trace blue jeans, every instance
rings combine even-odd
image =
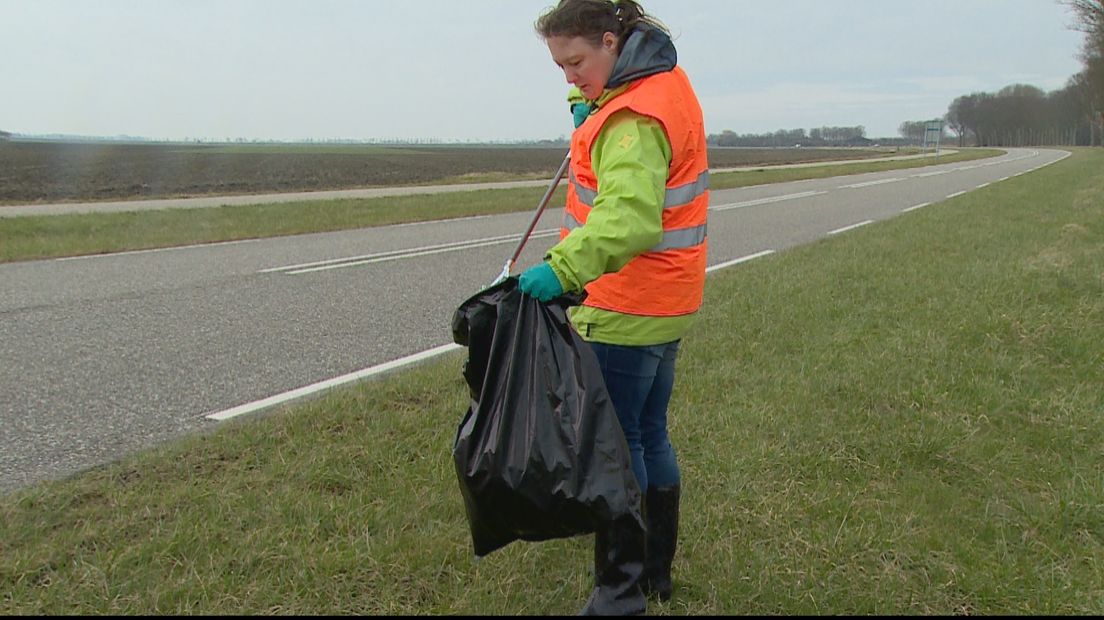
[[[590,342],[591,346],[597,356],[605,382],[630,450],[633,471],[642,491],[646,492],[649,487],[666,487],[680,484],[680,476],[675,454],[667,433],[667,410],[673,387],[675,363],[678,351],[679,340],[665,344],[649,346],[624,346]]]

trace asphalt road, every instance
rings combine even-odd
[[[516,214],[140,252],[0,265],[0,492],[64,476],[156,444],[218,425],[221,420],[369,375],[390,362],[452,350],[450,326],[453,309],[496,277],[532,214]],[[713,191],[709,227],[711,270],[836,234],[1025,173],[1068,156],[1064,151],[1013,149],[1000,158],[854,176]],[[547,210],[519,263],[519,269],[534,264],[554,241],[561,209]]]

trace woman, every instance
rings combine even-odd
[[[577,126],[572,138],[568,195],[560,242],[549,251],[544,262],[520,274],[520,290],[545,302],[569,291],[587,291],[585,303],[571,313],[574,326],[595,351],[631,453],[634,474],[644,494],[647,526],[646,559],[640,535],[615,526],[596,533],[595,567],[597,585],[583,613],[643,613],[646,593],[667,601],[673,593],[670,572],[677,539],[680,474],[667,431],[667,413],[679,343],[701,305],[706,270],[706,224],[709,195],[706,136],[699,102],[684,72],[676,65],[677,55],[667,31],[631,0],[563,0],[537,20],[536,27],[555,61],[583,99],[572,106]]]

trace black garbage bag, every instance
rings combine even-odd
[[[626,515],[643,527],[640,490],[631,469],[629,452],[593,350],[570,326],[565,311],[582,299],[565,296],[546,304],[519,292],[516,278],[510,278],[468,299],[456,310],[452,326],[455,343],[467,346],[470,353],[463,372],[473,400],[457,431],[452,452],[477,556],[484,556],[516,540],[539,541],[590,533]]]

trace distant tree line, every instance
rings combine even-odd
[[[803,128],[788,130],[781,129],[771,133],[759,134],[738,134],[728,129],[719,134],[707,135],[707,144],[716,146],[769,147],[818,146],[865,146],[872,142],[865,138],[865,126],[854,127],[823,127],[811,129],[807,132]]]
[[[1078,19],[1077,29],[1085,33],[1086,37],[1081,58],[1084,64],[1083,70],[1070,78],[1064,88],[1048,93],[1034,86],[1023,84],[1010,85],[995,93],[977,92],[956,98],[950,105],[944,119],[951,130],[957,135],[959,146],[1104,145],[1104,0],[1063,0],[1064,4],[1072,8]]]
[[[946,123],[957,136],[959,145],[997,146],[1064,145],[1088,145],[1094,142],[1094,115],[1084,87],[1074,76],[1064,89],[1047,93],[1034,86],[1022,84],[1009,85],[996,93],[977,92],[956,98],[950,105],[945,117]]]
[[[1069,79],[1064,88],[1048,93],[1034,86],[1014,83],[994,93],[978,92],[958,97],[950,105],[944,117],[945,127],[956,135],[959,146],[1104,145],[1104,0],[1058,0],[1073,11],[1077,18],[1075,28],[1086,35],[1081,55],[1084,69]],[[863,145],[870,143],[862,126],[834,128],[783,130],[765,134],[740,134],[727,130],[707,138],[709,144],[719,146],[778,147],[799,145],[804,146]],[[907,121],[898,126],[902,142],[917,144],[924,140],[928,121]],[[879,141],[889,145],[897,141],[883,138]],[[940,136],[940,142],[950,139],[945,133]]]

